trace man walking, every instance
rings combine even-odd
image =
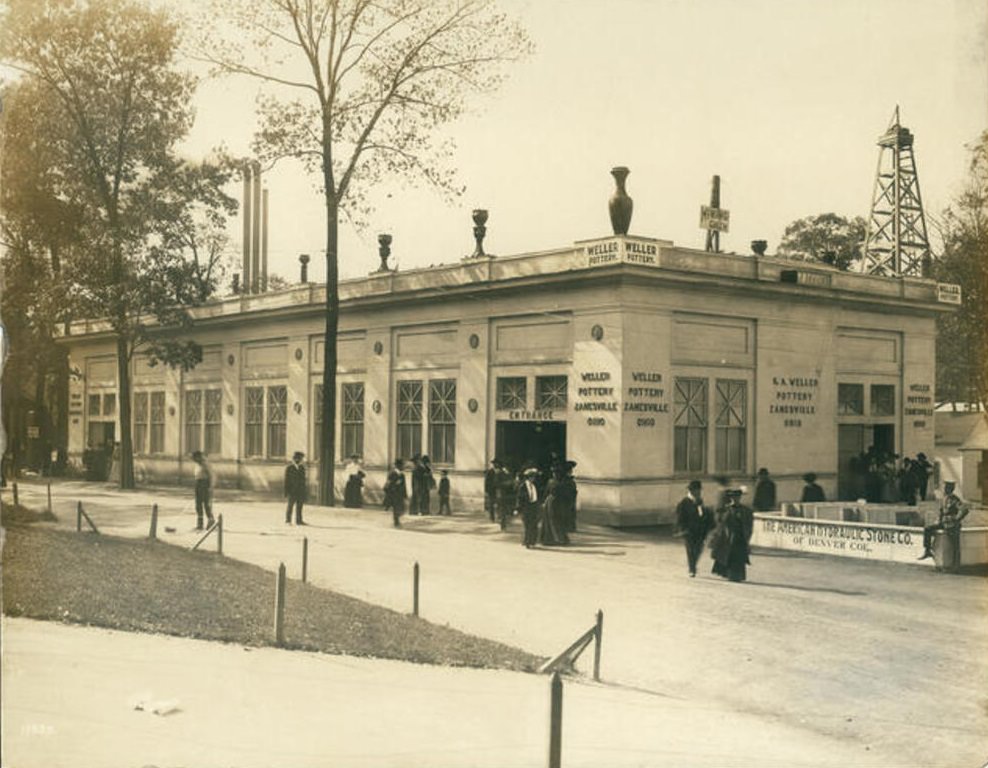
[[[196,465],[195,470],[195,505],[197,521],[196,530],[203,530],[204,513],[208,522],[208,526],[213,527],[214,519],[211,509],[212,475],[204,455],[201,451],[197,450],[192,453],[192,458]]]
[[[687,555],[689,575],[695,577],[698,558],[702,552],[706,536],[713,526],[713,512],[705,508],[701,497],[702,483],[698,480],[692,480],[688,485],[687,494],[678,504],[676,510],[677,529],[684,538]]]
[[[403,462],[400,458],[395,460],[393,469],[389,473],[384,489],[385,499],[385,508],[391,507],[394,527],[401,527],[400,518],[404,513],[407,494],[406,483],[403,471]]]
[[[484,496],[485,510],[488,514],[491,522],[495,522],[495,514],[497,475],[499,464],[498,459],[493,459],[485,473],[484,482]]]
[[[524,531],[523,542],[526,548],[533,548],[537,542],[538,528],[538,509],[540,500],[535,482],[537,471],[534,467],[524,470],[522,481],[519,485],[516,498],[518,509],[523,517]]]
[[[295,509],[295,525],[304,525],[302,516],[304,503],[307,496],[306,470],[302,462],[305,453],[297,450],[293,455],[293,461],[285,470],[284,492],[287,499],[286,518],[286,524],[291,524],[293,506]]]

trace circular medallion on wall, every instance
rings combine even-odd
[[[383,351],[383,343],[380,341],[376,341],[373,346],[374,353],[377,355],[381,355]]]
[[[374,400],[372,404],[372,409],[374,413],[380,413],[382,406],[380,400]]]
[[[233,366],[235,362],[235,357],[233,354],[229,354],[227,358],[228,365]]]
[[[472,349],[476,349],[479,347],[480,341],[478,334],[471,334],[469,338],[469,345]]]
[[[168,410],[169,415],[171,416],[175,416],[176,412],[176,410],[174,406],[170,406]]]
[[[296,414],[300,414],[302,411],[302,404],[299,402],[295,402],[293,407],[294,411]]]
[[[231,403],[227,405],[227,413],[232,416],[234,413],[234,405]]]
[[[300,348],[296,348],[294,355],[296,360],[301,361],[303,357],[303,350]]]
[[[471,413],[475,413],[479,408],[479,404],[477,400],[471,397],[468,401],[468,408]]]
[[[598,341],[602,340],[604,334],[604,330],[602,326],[596,323],[591,330],[591,335],[593,339]]]

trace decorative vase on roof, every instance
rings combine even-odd
[[[609,211],[614,235],[627,235],[629,229],[633,211],[633,199],[626,193],[625,182],[630,170],[626,167],[615,167],[610,171],[616,182],[616,190],[609,202]]]

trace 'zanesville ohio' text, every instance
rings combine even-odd
[[[912,545],[912,535],[910,531],[864,527],[836,525],[822,525],[811,522],[805,522],[765,520],[764,524],[766,532],[775,532],[792,535],[813,536],[823,539],[835,539],[849,541],[857,541],[881,544],[895,544]]]

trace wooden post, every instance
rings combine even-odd
[[[150,527],[149,534],[149,540],[156,540],[156,536],[158,512],[158,504],[153,504],[152,506]]]
[[[223,517],[221,513],[217,517],[216,527],[217,527],[217,551],[221,556],[223,553]]]
[[[413,569],[413,616],[418,617],[419,613],[419,590],[420,568],[419,563],[415,562]]]
[[[562,718],[562,682],[558,671],[554,671],[550,684],[551,694],[550,719],[549,755],[548,764],[549,768],[561,768],[561,760]]]
[[[600,664],[602,637],[603,619],[603,614],[602,610],[598,610],[596,617],[594,660],[593,677],[595,681],[600,681]]]
[[[82,502],[78,500],[77,505],[77,532],[81,532],[82,518]]]
[[[15,506],[19,505],[18,486],[16,481],[12,482],[13,501]]]
[[[302,560],[302,574],[301,579],[303,583],[307,583],[307,572],[308,550],[308,541],[307,537],[303,537]]]
[[[47,497],[48,513],[53,514],[52,500],[51,487],[50,481],[47,485]]]
[[[275,618],[274,625],[275,643],[278,647],[284,644],[284,622],[285,600],[286,569],[284,563],[280,563],[277,578],[275,604]]]

